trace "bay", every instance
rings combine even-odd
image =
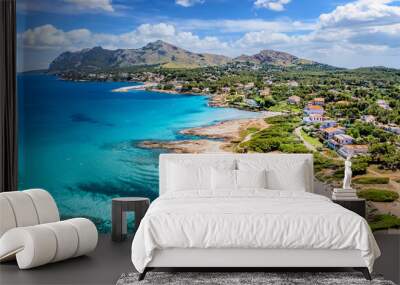
[[[163,150],[150,150],[137,147],[137,143],[143,140],[174,140],[186,138],[178,133],[181,129],[212,124],[224,120],[255,117],[255,113],[228,108],[218,108],[208,107],[208,96],[178,95],[146,91],[112,92],[113,89],[140,84],[129,82],[75,82],[61,80],[55,76],[40,74],[19,74],[18,79],[19,134],[19,189],[42,188],[48,190],[56,200],[61,214],[64,218],[82,216],[88,217],[95,221],[101,231],[110,231],[111,198],[121,196],[145,196],[153,199],[158,196],[158,156]]]

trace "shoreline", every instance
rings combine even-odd
[[[178,96],[182,95],[191,96],[204,96],[208,98],[208,106],[218,108],[232,108],[240,110],[248,111],[253,112],[271,112],[269,111],[260,111],[253,107],[249,106],[243,106],[231,104],[225,100],[226,93],[217,93],[213,94],[201,92],[187,91],[167,90],[155,88],[159,85],[159,83],[153,82],[136,82],[141,84],[140,85],[128,86],[116,88],[111,90],[111,92],[121,93],[125,93],[131,91],[146,91],[174,95]]]
[[[128,92],[132,90],[144,90],[147,88],[154,86],[155,83],[145,82],[146,83],[140,82],[136,82],[140,84],[139,85],[129,86],[120,87],[115,89],[112,89],[111,92],[122,92],[120,93]]]
[[[140,141],[136,146],[147,149],[162,149],[176,153],[207,153],[230,152],[234,152],[233,146],[244,138],[241,134],[249,128],[265,129],[270,126],[265,122],[265,118],[281,115],[281,112],[261,111],[252,111],[260,115],[259,117],[240,119],[236,119],[221,121],[209,125],[189,128],[180,130],[179,134],[198,137],[197,139],[189,139],[165,141],[166,140],[146,140]],[[189,92],[181,92],[174,90],[166,90],[153,88],[159,83],[151,82],[144,82],[142,85],[128,86],[113,89],[112,92],[127,92],[135,90],[164,93],[172,95],[183,95],[204,96],[208,97],[208,106],[215,108],[230,108],[242,110],[234,106],[229,106],[221,99],[221,94],[217,94],[213,95],[209,94]]]
[[[199,139],[190,139],[166,141],[160,140],[143,140],[138,145],[139,147],[149,149],[162,149],[178,153],[225,153],[234,152],[233,146],[243,138],[241,134],[249,128],[253,128],[264,129],[269,127],[265,120],[266,118],[279,115],[281,113],[275,112],[264,112],[261,117],[257,118],[227,120],[218,122],[207,126],[189,128],[180,130],[179,133],[185,135],[191,135],[201,138]]]
[[[211,96],[210,94],[191,92],[181,92],[174,90],[167,90],[155,88],[158,84],[159,83],[151,82],[136,82],[141,84],[140,85],[130,86],[121,87],[111,90],[111,92],[120,92],[122,93],[131,91],[135,90],[139,91],[149,91],[153,92],[164,93],[174,95],[183,95],[204,96]],[[148,88],[152,88],[150,89],[148,90]]]

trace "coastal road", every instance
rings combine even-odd
[[[294,133],[298,138],[302,139],[301,140],[304,144],[307,149],[311,151],[317,151],[317,149],[311,144],[304,139],[301,134],[301,130],[302,126],[297,127],[294,131]]]
[[[266,125],[258,131],[247,134],[243,140],[242,139],[241,143],[249,141],[252,137],[254,135],[264,130],[270,126],[267,122]],[[282,112],[278,112],[264,111],[263,114],[263,118],[264,120],[268,118],[275,117],[273,116],[278,116],[283,114]]]
[[[253,136],[254,135],[260,132],[269,127],[269,125],[266,126],[266,127],[258,131],[247,134],[243,140],[240,142],[243,143],[249,141]]]

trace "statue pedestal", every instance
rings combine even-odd
[[[333,199],[333,202],[343,207],[360,215],[361,217],[366,218],[366,203],[365,199],[361,199],[358,198],[354,199]]]
[[[346,189],[340,188],[334,188],[334,190],[332,194],[332,199],[337,200],[353,200],[358,198],[356,189],[350,188]]]

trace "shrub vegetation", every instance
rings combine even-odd
[[[270,127],[258,132],[252,136],[250,140],[240,144],[239,149],[244,152],[258,152],[263,153],[275,151],[279,151],[287,153],[305,153],[309,152],[303,144],[293,133],[294,129],[300,124],[300,120],[293,116],[277,116],[266,119],[266,121],[270,126]]]
[[[387,177],[374,177],[364,176],[366,177],[362,177],[354,178],[353,181],[354,183],[359,184],[388,184],[389,182],[389,178]]]
[[[361,198],[363,198],[369,201],[378,202],[392,202],[398,199],[400,195],[396,192],[388,190],[380,189],[367,189],[365,190],[358,191],[357,195]]]
[[[372,230],[373,231],[391,228],[400,228],[400,218],[390,214],[381,214],[383,215],[378,215],[374,217],[374,218],[369,224]]]
[[[367,169],[371,160],[369,156],[361,156],[353,158],[352,163],[352,169],[353,175],[361,175],[366,174]]]

